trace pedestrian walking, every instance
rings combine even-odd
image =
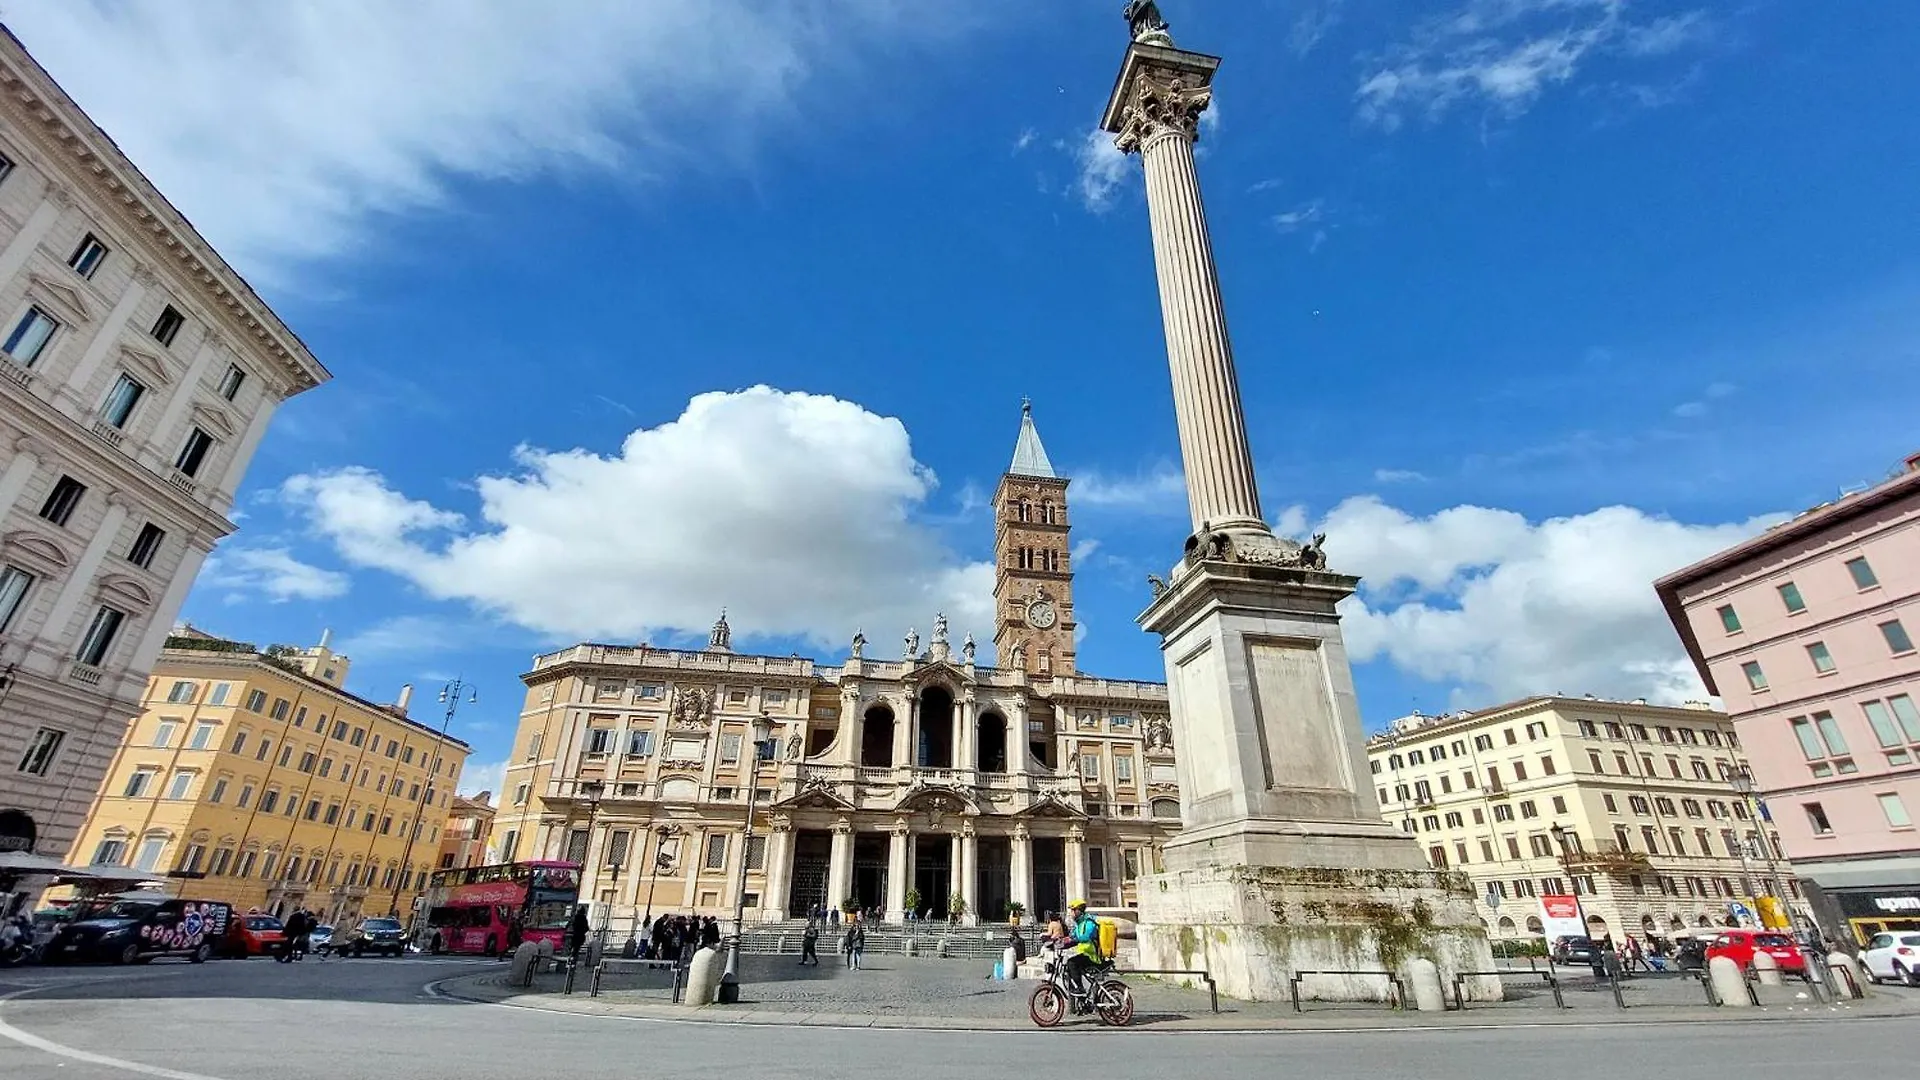
[[[847,969],[855,970],[860,968],[866,939],[864,923],[856,918],[849,922],[843,941],[843,952]]]
[[[570,955],[576,959],[585,947],[590,931],[589,919],[586,906],[580,904],[576,909],[568,931],[568,940],[567,944]]]
[[[820,933],[818,920],[810,918],[806,924],[802,939],[802,953],[799,964],[803,966],[811,962],[812,966],[819,966],[819,959],[817,953],[817,944]]]

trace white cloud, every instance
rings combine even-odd
[[[761,132],[801,111],[810,86],[876,52],[894,52],[985,14],[966,6],[902,4],[894,0],[829,0],[803,5],[772,5],[743,0],[575,0],[484,10],[462,0],[282,2],[262,4],[245,0],[21,0],[7,5],[7,23],[44,65],[221,251],[244,272],[273,275],[296,261],[348,251],[376,235],[378,216],[441,205],[457,178],[521,179],[544,170],[593,170],[640,182],[743,158]]]
[[[1455,106],[1475,102],[1509,118],[1525,112],[1549,87],[1570,81],[1579,71],[1602,56],[1641,60],[1670,54],[1707,38],[1713,25],[1700,11],[1638,23],[1629,18],[1629,0],[1469,0],[1452,13],[1420,23],[1409,39],[1370,61],[1356,93],[1361,119],[1392,131],[1411,113],[1437,119]]]
[[[1674,416],[1687,419],[1702,417],[1709,411],[1708,405],[1700,401],[1688,401],[1675,406],[1672,411]]]
[[[1357,662],[1381,658],[1425,680],[1455,683],[1465,698],[1508,698],[1559,691],[1674,702],[1705,695],[1651,587],[1656,578],[1755,534],[1779,517],[1710,525],[1683,524],[1620,505],[1535,523],[1507,510],[1460,505],[1426,517],[1414,517],[1371,496],[1341,502],[1316,528],[1329,534],[1328,553],[1334,569],[1363,576],[1362,591],[1341,607],[1348,647]]]
[[[463,768],[456,787],[457,794],[471,797],[487,791],[495,796],[491,801],[496,807],[505,802],[501,797],[505,771],[510,762],[504,761],[491,764],[475,764],[470,760]]]
[[[1074,477],[1070,498],[1077,506],[1121,507],[1184,513],[1186,509],[1186,492],[1184,476],[1180,470],[1169,464],[1132,477],[1112,477],[1091,470]]]
[[[1086,209],[1101,214],[1111,208],[1119,192],[1133,178],[1135,170],[1128,157],[1115,146],[1112,134],[1096,129],[1087,134],[1078,145],[1073,147],[1078,173],[1074,189]]]
[[[913,624],[925,630],[936,610],[948,613],[956,640],[971,629],[981,641],[991,637],[993,566],[957,559],[916,516],[936,484],[934,476],[914,459],[904,425],[835,398],[761,388],[696,396],[676,421],[630,433],[617,455],[520,447],[514,454],[519,472],[479,478],[477,522],[394,491],[376,472],[348,469],[292,477],[280,491],[350,562],[398,574],[435,599],[465,601],[502,620],[557,637],[644,640],[675,633],[703,634],[725,605],[738,638],[791,634],[836,647],[862,626],[876,642]]]
[[[477,623],[471,618],[409,614],[388,617],[358,629],[345,632],[335,645],[337,651],[356,660],[412,658],[455,651],[476,644],[483,637],[498,645],[500,635],[497,628]],[[435,673],[423,673],[419,678],[424,682],[446,682]]]
[[[1275,227],[1283,233],[1292,233],[1313,225],[1321,221],[1324,215],[1324,199],[1313,199],[1275,216],[1272,220]]]
[[[1426,475],[1416,470],[1381,468],[1374,471],[1374,479],[1380,483],[1403,483],[1424,482],[1429,479]]]
[[[1025,150],[1035,142],[1038,137],[1037,131],[1030,126],[1021,130],[1016,138],[1014,146],[1014,154]]]
[[[314,566],[298,559],[285,547],[244,548],[231,546],[208,557],[197,580],[216,587],[259,593],[275,604],[295,599],[313,601],[331,599],[345,594],[351,585],[348,575]]]

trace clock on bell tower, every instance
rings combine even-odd
[[[994,496],[996,574],[994,592],[996,611],[995,646],[999,667],[1021,669],[1038,678],[1075,672],[1074,633],[1067,496],[1068,480],[1055,474],[1033,423],[1030,402],[1023,402],[1021,423],[1011,467],[1002,477]]]

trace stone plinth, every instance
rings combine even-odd
[[[1237,865],[1218,865],[1151,875],[1140,880],[1138,939],[1141,969],[1206,969],[1225,995],[1257,1002],[1287,1000],[1295,972],[1392,972],[1408,985],[1411,961],[1424,958],[1438,967],[1443,985],[1450,988],[1457,972],[1493,970],[1485,933],[1475,910],[1475,894],[1464,875],[1426,870],[1383,870]],[[1391,987],[1385,978],[1365,975],[1328,975],[1303,978],[1300,988],[1302,998],[1347,1001],[1386,1001]],[[1469,1000],[1498,1000],[1502,992],[1497,977],[1475,977],[1463,984]]]

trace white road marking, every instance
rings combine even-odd
[[[221,1078],[119,1059],[64,1045],[18,1029],[0,1018],[0,1037],[52,1055],[167,1080],[221,1080]],[[14,999],[47,988],[41,987],[0,995],[0,1007]]]

